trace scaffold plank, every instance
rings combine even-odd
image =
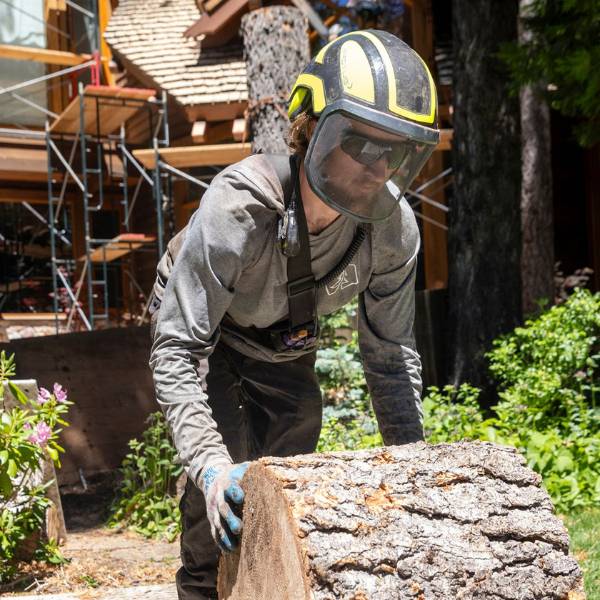
[[[7,59],[31,61],[54,65],[67,66],[75,66],[91,60],[92,56],[88,54],[78,54],[71,52],[31,47],[4,44],[0,44],[0,58]]]
[[[156,238],[152,236],[148,236],[144,234],[126,233],[117,236],[99,247],[94,249],[90,254],[90,259],[92,263],[112,262],[144,246],[155,242]],[[85,255],[78,260],[85,260]]]
[[[155,90],[138,88],[125,88],[106,86],[95,86],[87,85],[84,91],[84,107],[85,131],[89,134],[97,134],[104,136],[117,132],[120,126],[142,109],[143,105],[138,101],[147,101],[155,96]],[[80,97],[76,96],[50,127],[52,133],[78,133],[80,126]],[[134,104],[127,104],[127,100],[137,102]],[[123,100],[123,104],[118,103]]]
[[[451,150],[451,146],[453,137],[453,129],[440,129],[440,141],[436,149],[438,151],[444,151]]]
[[[251,143],[232,143],[230,144],[202,145],[195,146],[166,148],[158,149],[161,159],[173,167],[182,168],[205,166],[219,166],[232,164],[241,160],[251,154]],[[155,168],[155,153],[153,149],[134,150],[133,155],[147,168]]]
[[[68,314],[64,313],[40,312],[32,312],[28,313],[24,312],[15,312],[11,313],[7,312],[2,312],[0,315],[0,320],[11,321],[39,321],[54,320],[56,317],[59,320],[66,320]]]

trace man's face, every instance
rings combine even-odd
[[[348,212],[357,219],[370,221],[385,218],[397,207],[400,196],[412,180],[434,148],[412,140],[399,133],[395,134],[362,122],[341,112],[333,112],[318,123],[310,145],[306,163],[309,182],[314,192],[325,202],[337,210]],[[404,188],[395,185],[396,179],[405,184]]]
[[[350,198],[361,200],[376,196],[393,174],[396,169],[389,166],[389,156],[384,153],[370,164],[364,164],[345,151],[343,140],[341,145],[335,147],[326,160],[326,169],[329,182],[341,193],[345,193]],[[397,136],[382,131],[360,122],[354,120],[351,130],[345,133],[350,146],[358,147],[363,143],[370,141],[374,142],[374,146],[380,144],[382,149],[389,147],[398,140]]]

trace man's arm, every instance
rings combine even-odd
[[[400,252],[379,252],[380,256],[386,257],[386,264],[376,265],[368,287],[361,295],[359,301],[359,343],[366,377],[379,427],[386,445],[402,444],[423,440],[421,396],[422,388],[420,357],[416,350],[413,332],[415,305],[415,282],[419,236],[414,216],[408,207],[403,207],[404,220],[402,234],[404,250]]]
[[[207,359],[218,340],[220,323],[232,300],[236,284],[245,267],[251,262],[261,244],[257,243],[259,234],[264,240],[264,231],[257,232],[257,215],[248,213],[248,206],[261,206],[248,190],[233,187],[224,176],[215,180],[205,195],[189,226],[186,238],[171,270],[159,313],[150,360],[157,398],[170,426],[179,457],[189,477],[196,483],[203,467],[207,464],[231,464],[232,460],[212,418],[206,395],[201,388],[197,372],[198,361]]]

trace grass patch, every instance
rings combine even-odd
[[[568,515],[564,519],[565,524],[568,528],[571,540],[571,549],[578,561],[584,573],[585,588],[588,600],[600,600],[600,508],[595,508]]]

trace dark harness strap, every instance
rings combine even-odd
[[[284,194],[285,215],[280,225],[280,244],[287,257],[287,270],[288,282],[287,289],[289,312],[289,331],[297,330],[304,326],[314,333],[317,329],[316,294],[317,288],[327,285],[342,273],[357,253],[369,230],[367,225],[360,224],[348,249],[336,267],[320,280],[316,282],[312,272],[309,233],[301,196],[298,160],[298,156],[266,155],[278,175]]]

